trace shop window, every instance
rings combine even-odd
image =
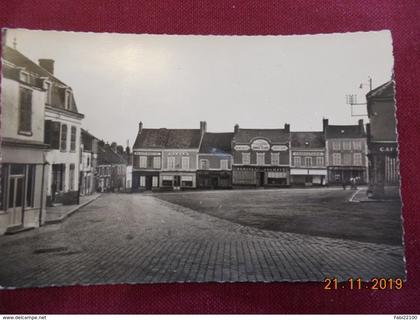
[[[182,169],[189,169],[190,165],[189,164],[189,157],[182,157],[181,162]]]
[[[60,142],[61,140],[60,146],[60,150],[62,151],[66,151],[67,149],[67,125],[65,124],[61,124],[61,135]]]
[[[362,154],[360,153],[354,153],[354,165],[357,166],[362,166]]]
[[[208,170],[209,168],[209,161],[206,159],[200,159],[200,169],[204,170]]]
[[[333,141],[332,144],[332,149],[335,150],[340,150],[340,141]]]
[[[280,160],[279,153],[271,153],[271,164],[274,165],[278,165],[280,164]]]
[[[308,167],[312,167],[312,157],[305,157],[305,166]]]
[[[168,187],[172,187],[173,183],[173,179],[172,176],[163,176],[162,179],[162,186]]]
[[[142,168],[146,168],[147,166],[147,157],[145,156],[140,156],[139,159],[139,167]]]
[[[188,176],[184,176],[183,178],[182,176],[181,182],[181,186],[184,187],[192,187],[193,185],[193,181],[192,177]]]
[[[155,169],[159,169],[161,166],[161,158],[159,157],[154,157],[153,160],[153,168]]]
[[[343,140],[343,150],[351,150],[351,141],[349,141],[345,140],[344,142]]]
[[[19,106],[19,122],[18,133],[24,135],[32,135],[32,91],[29,89],[20,87],[19,97],[20,95]]]
[[[175,169],[175,157],[168,157],[167,160],[167,168],[170,169]]]
[[[76,136],[77,130],[75,126],[71,126],[71,136],[70,151],[75,152],[76,148]]]
[[[294,164],[296,167],[300,167],[301,165],[301,157],[299,156],[295,156],[294,159]]]
[[[250,163],[250,153],[242,153],[242,164],[247,165],[251,164]]]
[[[140,182],[139,180],[140,187],[145,187],[146,185],[146,177],[144,176],[140,176]]]
[[[159,181],[158,176],[153,176],[152,179],[152,186],[154,187],[158,187],[158,179]]]
[[[339,153],[333,153],[333,165],[341,165],[341,154]]]
[[[226,159],[222,159],[221,161],[220,159],[221,170],[228,170],[228,160]]]

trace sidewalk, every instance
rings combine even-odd
[[[81,208],[87,205],[102,195],[99,192],[94,194],[80,197],[80,203],[75,205],[60,206],[54,207],[48,207],[47,210],[45,224],[53,224],[61,222]]]
[[[355,191],[355,192],[349,201],[352,202],[397,202],[401,201],[399,197],[393,196],[386,197],[382,198],[374,198],[368,197],[367,192],[367,188],[365,187],[359,187],[359,189]]]

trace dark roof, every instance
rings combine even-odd
[[[272,143],[287,143],[290,139],[290,133],[284,129],[247,129],[239,128],[237,133],[234,136],[234,143],[238,144],[242,143],[247,144],[256,138],[264,138],[268,139]]]
[[[395,94],[395,84],[393,80],[391,80],[374,89],[370,91],[366,94],[366,98],[368,99],[377,98],[389,98],[393,99]]]
[[[142,148],[175,149],[190,149],[199,148],[201,139],[201,129],[171,129],[161,128],[159,129],[142,129],[139,135],[138,134],[135,142],[133,148]]]
[[[291,135],[291,147],[294,148],[325,148],[325,139],[324,132],[292,132]]]
[[[366,137],[365,131],[363,125],[328,125],[326,128],[326,139],[343,138],[362,138]]]
[[[122,164],[126,164],[127,162],[123,157],[112,150],[109,144],[100,144],[98,147],[98,154],[97,161],[98,165],[103,165]]]
[[[84,150],[87,151],[92,151],[93,141],[95,140],[99,140],[94,136],[84,129],[82,129],[81,132],[81,141],[83,145]]]
[[[62,109],[65,109],[65,95],[66,89],[72,89],[46,70],[31,60],[15,49],[7,46],[2,47],[2,55],[3,59],[14,66],[7,65],[3,63],[2,69],[5,77],[20,81],[19,74],[19,67],[30,74],[30,84],[38,88],[42,88],[42,78],[48,78],[52,83],[51,106]],[[78,112],[76,102],[72,93],[71,106],[67,111]]]
[[[216,154],[225,153],[231,153],[231,144],[234,134],[235,133],[205,133],[200,147],[200,153],[218,153]]]

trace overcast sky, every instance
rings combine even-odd
[[[138,122],[143,121],[144,127],[189,128],[199,128],[199,120],[206,120],[209,131],[232,131],[235,123],[245,128],[270,128],[283,127],[285,122],[291,123],[291,130],[321,130],[323,117],[330,118],[330,123],[345,124],[356,123],[358,118],[350,117],[350,108],[346,104],[345,95],[349,93],[358,94],[358,102],[364,102],[368,86],[360,89],[360,83],[368,83],[368,76],[372,77],[374,87],[391,79],[393,64],[391,35],[389,31],[301,36],[179,36],[111,34],[16,30],[9,29],[6,38],[7,45],[11,46],[15,37],[18,50],[36,62],[40,58],[51,58],[55,60],[55,75],[73,88],[79,111],[85,115],[82,126],[98,137],[110,142],[115,141],[125,146],[128,138],[133,145],[138,128]]]

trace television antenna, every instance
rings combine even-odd
[[[367,102],[363,103],[358,103],[357,100],[357,94],[347,94],[346,97],[346,104],[350,106],[351,110],[351,116],[353,117],[368,116],[367,112],[367,108],[366,108],[364,113],[357,113],[354,108],[359,108],[360,110],[360,106],[367,106]],[[359,87],[359,89],[361,89],[365,86],[369,85],[369,91],[373,90],[372,89],[372,79],[369,75],[368,79],[368,83],[361,83]]]

